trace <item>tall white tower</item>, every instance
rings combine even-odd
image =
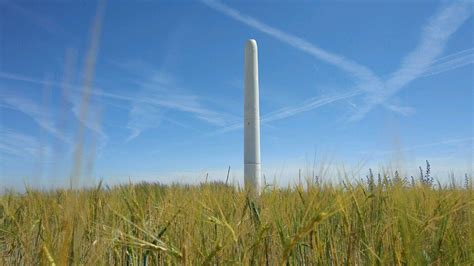
[[[258,194],[260,192],[261,176],[260,151],[260,125],[259,102],[258,62],[257,42],[253,39],[251,39],[246,42],[245,48],[244,79],[245,88],[244,89],[244,176],[245,188],[254,191]]]

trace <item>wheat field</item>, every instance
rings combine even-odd
[[[375,176],[371,174],[359,182],[343,182],[335,184],[307,179],[305,183],[286,188],[267,186],[259,197],[253,197],[241,189],[222,183],[205,183],[198,185],[164,185],[147,183],[123,185],[110,188],[99,183],[95,188],[40,191],[29,189],[23,194],[8,192],[0,196],[0,262],[4,265],[217,265],[424,265],[472,265],[474,261],[474,197],[471,178],[466,178],[466,185],[437,185],[423,179],[412,180],[382,175]]]

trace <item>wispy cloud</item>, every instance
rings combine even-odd
[[[449,38],[471,14],[465,3],[455,3],[442,10],[433,18],[424,29],[420,43],[416,49],[405,58],[400,69],[391,75],[387,81],[383,81],[368,68],[339,55],[326,51],[302,38],[289,34],[242,13],[217,1],[209,0],[203,0],[202,2],[221,13],[283,42],[318,59],[335,66],[347,73],[355,79],[356,83],[352,91],[316,97],[296,105],[282,108],[263,116],[261,122],[270,122],[286,118],[339,101],[365,95],[361,106],[351,120],[356,121],[362,119],[371,109],[380,104],[392,111],[405,115],[410,115],[416,110],[411,107],[407,107],[385,102],[410,82],[417,78],[429,76],[441,73],[473,63],[474,54],[472,48],[442,58],[436,59],[442,52],[445,44]],[[205,122],[223,128],[218,132],[226,132],[243,127],[238,119],[222,112],[213,111],[203,105],[201,99],[180,89],[174,84],[174,80],[168,74],[156,71],[146,80],[140,80],[137,84],[141,91],[140,95],[132,97],[126,95],[93,90],[90,94],[115,100],[126,101],[132,104],[129,121],[127,127],[131,132],[128,140],[135,138],[144,130],[159,126],[162,120],[172,121],[169,110],[187,113]],[[38,82],[37,80],[11,73],[0,72],[0,77],[28,82]],[[95,125],[89,123],[89,127],[102,135],[102,130]]]
[[[0,71],[0,78],[3,79],[19,81],[27,82],[41,85],[52,84],[54,84],[53,83],[38,79],[30,77],[15,73]]]
[[[131,101],[132,107],[129,115],[130,117],[127,126],[131,132],[130,136],[126,139],[129,141],[139,136],[145,130],[158,127],[161,124],[162,120],[173,121],[171,117],[173,112],[179,112],[189,114],[193,117],[212,125],[222,127],[237,119],[226,113],[212,110],[204,106],[203,99],[185,91],[174,83],[168,74],[162,74],[158,71],[152,77],[147,80],[140,82],[140,93],[132,99],[122,96],[124,95],[103,94],[104,97],[109,97],[124,100]],[[169,77],[165,79],[156,77]]]
[[[0,100],[0,107],[6,108],[20,112],[31,118],[34,121],[44,130],[50,133],[55,137],[67,143],[71,142],[56,126],[52,116],[43,109],[45,108],[26,98],[22,98],[11,95],[2,94]]]
[[[140,135],[146,129],[158,127],[162,121],[163,111],[156,107],[151,105],[146,104],[141,106],[134,105],[131,110],[129,115],[130,119],[126,127],[130,130],[130,135],[128,136],[127,141],[134,139]]]
[[[368,95],[362,108],[350,118],[353,122],[361,119],[372,109],[377,105],[381,104],[394,95],[405,86],[417,78],[423,75],[442,53],[449,39],[457,30],[471,15],[471,7],[469,3],[465,2],[456,2],[442,9],[434,16],[430,19],[423,29],[418,45],[415,50],[408,54],[403,60],[400,68],[395,72],[391,76],[385,83],[383,87],[379,92]]]
[[[107,135],[103,129],[100,119],[101,108],[98,102],[90,98],[88,105],[88,113],[91,114],[86,117],[81,114],[81,100],[79,91],[72,91],[66,96],[66,100],[72,105],[71,110],[74,116],[81,124],[81,125],[90,130],[102,138],[107,138]],[[91,95],[98,94],[97,92],[91,91]],[[98,90],[97,88],[93,90]]]
[[[130,140],[134,138],[133,135],[139,135],[139,132],[159,125],[158,121],[160,117],[166,121],[186,127],[183,123],[172,119],[168,111],[180,112],[189,114],[193,117],[212,125],[222,127],[234,123],[239,120],[236,116],[223,112],[208,108],[205,99],[192,94],[174,84],[174,80],[171,75],[163,72],[153,71],[149,69],[150,77],[141,79],[135,81],[136,89],[142,92],[137,95],[131,95],[114,92],[108,89],[99,89],[95,87],[91,89],[90,94],[95,97],[99,97],[119,102],[121,107],[125,103],[125,109],[132,109],[130,116],[130,120],[127,126],[131,131]],[[72,105],[72,111],[75,115],[77,119],[80,119],[79,110],[79,93],[83,87],[71,84],[63,84],[59,82],[52,81],[51,86],[64,86],[70,89],[70,94],[67,99]],[[41,85],[48,84],[43,80],[15,73],[0,71],[0,78],[31,83]],[[99,126],[96,116],[83,121],[85,126],[94,131],[100,135],[104,135],[105,131]],[[141,107],[149,110],[153,110],[153,112],[139,111]],[[148,118],[140,117],[140,113],[148,115]],[[136,106],[135,111],[133,111],[133,106]],[[91,106],[95,111],[99,110]],[[92,115],[98,112],[92,111]],[[168,115],[163,116],[164,112]]]
[[[371,70],[366,67],[344,57],[327,51],[311,43],[304,39],[285,32],[264,23],[253,17],[243,14],[236,10],[226,5],[214,0],[202,0],[203,3],[221,13],[242,23],[268,35],[299,50],[308,54],[317,59],[335,66],[347,72],[359,82],[361,89],[368,90],[375,90],[383,84],[380,80]]]
[[[473,147],[474,137],[465,137],[463,138],[452,138],[439,141],[435,142],[428,143],[415,145],[412,145],[409,147],[401,149],[394,149],[382,151],[368,152],[361,152],[365,154],[369,153],[379,155],[384,155],[402,152],[407,152],[424,149],[442,146],[466,144],[471,146],[471,150]]]
[[[278,120],[293,116],[300,113],[304,112],[336,102],[342,100],[354,97],[363,93],[359,90],[349,91],[349,92],[332,95],[330,95],[319,97],[315,97],[306,101],[302,104],[298,104],[297,106],[287,107],[278,110],[270,113],[262,117],[262,122],[269,122]]]
[[[57,23],[52,19],[44,14],[40,14],[30,9],[25,8],[17,3],[19,1],[11,1],[5,0],[7,1],[0,1],[0,8],[2,5],[12,10],[21,16],[32,22],[34,24],[43,29],[49,33],[55,35],[60,35],[70,39],[75,37],[69,33],[65,30]]]
[[[474,64],[474,48],[469,48],[440,58],[434,61],[432,65],[425,70],[421,77],[427,77],[443,73],[452,70],[473,64]]]
[[[409,116],[415,113],[416,112],[415,108],[407,106],[402,106],[388,103],[388,104],[385,105],[388,109],[405,116]]]
[[[255,18],[244,14],[226,5],[214,0],[201,0],[205,5],[231,18],[268,35],[316,58],[335,66],[344,71],[354,78],[356,82],[355,90],[365,92],[366,97],[365,102],[354,116],[350,120],[355,121],[362,119],[375,105],[381,104],[390,110],[404,115],[408,115],[414,112],[414,108],[398,106],[393,103],[389,104],[385,102],[410,82],[419,77],[437,74],[472,63],[472,53],[464,51],[444,61],[435,62],[436,58],[441,54],[448,39],[463,23],[470,15],[469,3],[457,2],[442,10],[432,19],[424,29],[420,43],[416,49],[406,57],[400,69],[390,76],[392,77],[385,81],[376,75],[368,68],[344,57],[324,50],[304,39],[285,32],[262,22]],[[296,107],[294,112],[283,111],[285,117],[314,109],[311,103],[304,102],[300,104],[301,108]],[[240,128],[236,124],[224,129],[226,131]],[[324,97],[313,101],[324,101]],[[359,96],[362,94],[358,93],[352,96]],[[347,99],[341,95],[340,99]]]
[[[269,113],[261,117],[261,123],[266,123],[275,121],[287,118],[298,114],[304,112],[328,105],[335,102],[354,97],[358,95],[362,94],[362,92],[358,90],[355,90],[344,93],[341,93],[330,95],[321,96],[312,98],[300,104],[293,106],[285,107]],[[239,129],[243,127],[243,122],[241,121],[225,127],[218,130],[217,133],[223,133]]]
[[[157,73],[152,73],[148,80],[140,80],[136,81],[139,88],[139,94],[134,99],[130,99],[131,107],[129,114],[129,119],[127,123],[127,129],[129,129],[130,133],[126,141],[130,141],[140,136],[143,131],[154,128],[156,128],[163,122],[164,109],[162,106],[146,102],[149,100],[154,100],[158,96],[153,94],[163,92],[162,86],[166,85],[168,83],[172,82],[172,78],[167,73],[161,72]]]
[[[362,91],[371,92],[382,86],[382,82],[371,70],[366,67],[344,57],[327,51],[311,43],[304,39],[285,32],[264,23],[253,17],[240,13],[239,11],[217,1],[211,0],[202,0],[203,3],[217,11],[246,25],[251,27],[295,48],[317,59],[333,65],[346,72],[356,80],[356,88],[349,92],[334,94],[330,96],[315,97],[295,106],[285,107],[262,117],[262,122],[269,122],[286,118],[338,101],[361,95]],[[236,123],[225,127],[217,132],[221,133],[238,129],[242,127],[241,123]]]
[[[13,156],[23,158],[27,158],[36,157],[40,154],[46,157],[51,156],[51,148],[41,143],[36,139],[30,136],[8,129],[4,128],[0,128],[0,153],[10,156]],[[40,152],[41,148],[43,150]]]
[[[100,110],[98,104],[94,103],[90,106],[89,106],[92,116],[85,119],[80,115],[80,106],[81,102],[80,93],[83,87],[71,84],[52,81],[47,81],[23,75],[17,73],[5,72],[0,71],[0,79],[12,80],[26,82],[44,86],[65,87],[70,90],[66,96],[65,100],[71,104],[71,111],[76,119],[80,122],[87,128],[91,130],[97,134],[102,138],[107,136],[101,125],[97,115]],[[21,98],[14,96],[2,95],[1,104],[3,100],[2,106],[22,112],[26,114],[32,118],[46,130],[60,139],[65,140],[64,137],[57,136],[56,132],[59,130],[54,129],[53,117],[44,113],[43,108],[36,103],[26,98]],[[91,92],[92,95],[102,95],[103,93],[99,89],[95,88]],[[126,98],[127,100],[131,100],[131,98]]]

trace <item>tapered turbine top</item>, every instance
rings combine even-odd
[[[244,85],[245,85],[244,92],[244,179],[246,189],[252,190],[258,194],[260,191],[261,173],[260,156],[260,126],[259,103],[258,61],[257,44],[255,40],[251,39],[246,42],[245,48]]]

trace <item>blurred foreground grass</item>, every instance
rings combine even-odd
[[[453,185],[433,188],[431,184],[370,176],[366,181],[352,184],[347,182],[335,185],[309,181],[304,184],[290,188],[267,187],[258,200],[252,200],[245,192],[221,183],[202,184],[198,186],[146,184],[125,185],[109,189],[98,185],[95,189],[72,190],[58,190],[47,192],[28,190],[25,194],[7,193],[0,197],[0,261],[1,265],[68,264],[106,265],[203,264],[236,264],[275,265],[279,264],[334,265],[350,264],[407,265],[433,264],[440,265],[474,265],[474,197],[472,185],[459,187]]]

